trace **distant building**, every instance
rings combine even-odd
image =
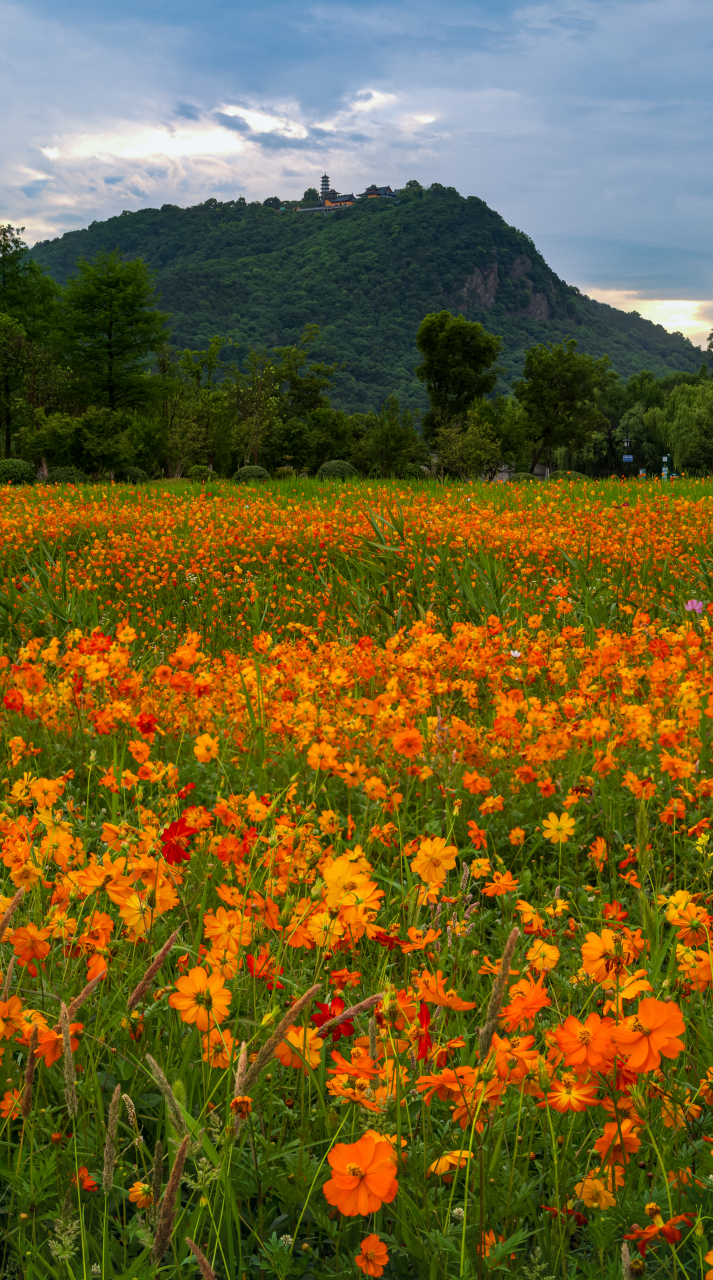
[[[376,198],[389,199],[396,199],[396,193],[392,190],[390,186],[385,186],[379,187],[375,184],[372,184],[357,198],[362,199],[372,199]]]
[[[357,197],[352,193],[342,195],[330,186],[330,177],[325,173],[321,179],[319,203],[306,206],[294,206],[293,211],[301,213],[314,212],[327,213],[341,209],[352,207],[358,200],[379,198],[383,199],[396,200],[396,193],[388,186],[379,187],[373,184]]]

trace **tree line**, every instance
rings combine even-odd
[[[446,310],[425,316],[416,335],[420,362],[414,371],[426,390],[430,407],[424,415],[402,408],[393,395],[377,411],[347,414],[329,400],[329,391],[338,366],[312,358],[318,327],[309,323],[294,345],[253,350],[239,362],[232,341],[216,335],[204,350],[172,349],[168,317],[158,306],[152,274],[142,260],[124,261],[119,251],[97,253],[91,261],[81,260],[63,289],[29,256],[19,228],[0,226],[0,440],[5,461],[21,459],[46,479],[69,473],[132,479],[184,475],[197,466],[230,476],[249,466],[271,473],[313,472],[336,458],[366,475],[421,476],[434,469],[460,478],[495,475],[502,466],[530,474],[543,465],[599,474],[622,472],[624,452],[634,456],[633,466],[659,470],[661,449],[670,449],[679,468],[698,472],[713,468],[713,380],[704,364],[698,374],[637,374],[624,385],[605,356],[598,359],[579,351],[575,340],[531,346],[512,395],[495,395],[503,340],[477,323]]]

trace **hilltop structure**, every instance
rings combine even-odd
[[[293,206],[293,211],[301,213],[314,212],[326,213],[353,206],[357,201],[367,199],[384,199],[396,202],[397,193],[388,185],[379,187],[374,183],[357,196],[352,193],[346,194],[340,194],[330,186],[330,177],[325,173],[321,179],[319,203],[307,206]],[[282,208],[287,209],[289,205]]]

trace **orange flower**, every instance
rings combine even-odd
[[[356,1264],[367,1276],[381,1276],[388,1261],[388,1254],[386,1246],[380,1239],[377,1234],[371,1234],[362,1241],[360,1248],[360,1252],[355,1259]]]
[[[323,770],[327,771],[335,768],[338,762],[338,754],[329,743],[323,741],[311,745],[307,754],[307,762],[312,769],[317,770]]]
[[[80,1188],[90,1193],[92,1193],[98,1189],[98,1184],[94,1178],[90,1175],[86,1166],[80,1166],[76,1174],[72,1178],[72,1184],[75,1185],[79,1184]]]
[[[6,1119],[20,1117],[20,1103],[21,1095],[19,1090],[15,1089],[12,1093],[10,1091],[6,1091],[3,1098],[0,1102],[0,1114]]]
[[[193,750],[195,756],[198,761],[202,763],[207,763],[211,760],[217,758],[219,749],[219,742],[217,737],[212,737],[206,733],[197,737]]]
[[[625,1118],[619,1121],[605,1124],[603,1135],[594,1144],[594,1148],[600,1156],[603,1164],[628,1164],[629,1157],[639,1149],[641,1143],[632,1120]]]
[[[624,971],[626,963],[626,958],[623,953],[623,944],[611,929],[603,929],[600,935],[593,933],[587,933],[585,942],[582,946],[583,966],[586,972],[598,982],[602,982],[613,975]]]
[[[230,1108],[233,1115],[242,1120],[246,1119],[252,1113],[252,1100],[250,1096],[246,1095],[236,1095],[232,1100],[230,1104]]]
[[[562,1113],[567,1111],[578,1112],[584,1111],[587,1107],[596,1105],[598,1100],[597,1086],[584,1084],[578,1081],[576,1076],[566,1072],[560,1080],[552,1080],[547,1097],[547,1104],[555,1110]]]
[[[379,1139],[370,1134],[366,1134],[354,1144],[337,1143],[327,1156],[333,1172],[332,1178],[324,1185],[323,1190],[328,1203],[337,1207],[344,1216],[362,1215],[378,1211],[384,1203],[391,1203],[398,1192],[398,1182],[395,1176],[396,1158],[394,1149],[386,1138]]]
[[[568,1016],[563,1024],[555,1028],[555,1036],[559,1047],[565,1055],[564,1062],[566,1066],[573,1067],[577,1070],[586,1069],[593,1071],[600,1070],[611,1055],[611,1029],[614,1025],[613,1019],[603,1019],[596,1013],[591,1013],[583,1024],[573,1015]]]
[[[417,999],[455,1010],[467,1010],[475,1007],[477,1002],[470,1002],[462,1000],[453,988],[446,991],[442,971],[437,971],[435,977],[424,968],[422,974],[416,974],[413,979],[416,986]]]
[[[423,740],[421,735],[414,727],[396,734],[392,739],[392,745],[397,753],[409,759],[411,759],[420,754],[423,748]],[[381,1274],[381,1271],[368,1274]]]
[[[230,1063],[233,1046],[233,1037],[230,1031],[215,1028],[202,1038],[203,1053],[202,1057],[204,1062],[209,1062],[212,1068],[227,1069]]]
[[[189,1024],[195,1023],[198,1030],[207,1031],[223,1022],[227,1016],[231,998],[229,990],[225,987],[220,972],[216,971],[209,975],[202,967],[194,967],[186,975],[179,978],[176,983],[177,990],[169,998],[169,1005],[179,1011],[182,1020]]]
[[[504,873],[498,872],[494,872],[492,881],[486,883],[483,887],[482,891],[484,895],[489,897],[500,896],[517,890],[519,881],[513,878],[509,870]]]
[[[575,1193],[588,1208],[595,1207],[601,1209],[606,1209],[615,1205],[616,1199],[603,1180],[588,1176],[575,1185]]]
[[[8,940],[12,943],[15,954],[21,966],[27,966],[36,959],[43,960],[49,952],[51,946],[46,940],[53,930],[49,926],[41,929],[32,922],[15,930]]]
[[[39,1030],[38,1044],[35,1052],[36,1058],[44,1058],[46,1067],[50,1067],[63,1056],[63,1042],[62,1035],[49,1028]],[[75,1037],[74,1032],[83,1030],[83,1024],[79,1022],[70,1023],[70,1045],[73,1052],[79,1047],[79,1040]]]
[[[446,1153],[431,1164],[427,1170],[427,1177],[433,1172],[440,1176],[449,1174],[452,1169],[465,1167],[468,1160],[472,1158],[473,1153],[466,1150],[455,1150]]]
[[[524,842],[526,834],[523,828],[515,827],[511,829],[509,836],[509,841],[512,846],[521,846]]]
[[[306,1028],[293,1026],[288,1029],[284,1040],[275,1048],[275,1055],[283,1066],[298,1069],[306,1074],[309,1066],[313,1070],[319,1065],[321,1052],[324,1042],[319,1036],[317,1028]]]
[[[529,974],[525,978],[510,989],[510,1003],[503,1007],[499,1016],[503,1020],[505,1027],[509,1032],[522,1027],[531,1028],[540,1010],[550,1005],[551,1001],[541,979],[536,983]]]
[[[140,1209],[144,1209],[152,1205],[153,1201],[153,1196],[151,1187],[148,1183],[144,1183],[137,1181],[132,1186],[128,1194],[129,1200],[135,1204]]]
[[[686,1047],[678,1037],[686,1030],[679,1006],[673,1002],[660,1001],[653,998],[646,998],[640,1002],[637,1013],[618,1026],[612,1033],[613,1042],[627,1055],[627,1068],[639,1073],[647,1072],[659,1067],[662,1055],[673,1060]]]
[[[486,777],[478,775],[477,772],[470,773],[465,772],[463,776],[463,785],[470,793],[475,795],[490,791],[492,788],[492,782]]]
[[[418,853],[410,865],[413,872],[429,883],[437,883],[445,880],[447,872],[455,866],[458,849],[453,845],[447,846],[445,839],[438,837],[433,839],[425,839],[421,841]]]
[[[540,938],[528,949],[526,956],[531,968],[538,973],[547,972],[555,968],[560,957],[560,950],[555,946],[548,944]]]

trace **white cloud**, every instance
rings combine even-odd
[[[644,318],[661,325],[669,331],[682,333],[696,345],[706,346],[708,335],[713,327],[713,302],[709,300],[691,299],[659,299],[642,296],[635,291],[581,286],[581,292],[599,301],[628,312],[636,311]]]

